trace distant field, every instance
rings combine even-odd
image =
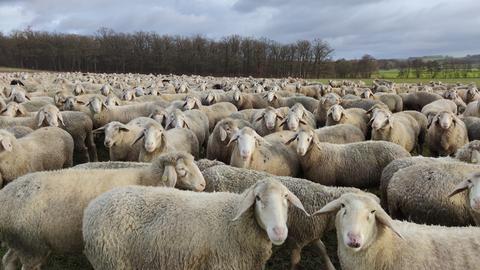
[[[41,72],[41,70],[26,69],[18,68],[4,67],[0,67],[0,72]]]
[[[431,81],[440,81],[446,83],[462,83],[466,84],[470,83],[474,83],[478,86],[480,86],[480,77],[476,78],[456,78],[442,79],[420,78],[422,79],[411,78],[405,79],[407,78],[389,78],[387,79],[397,83],[428,83]],[[309,81],[324,83],[328,83],[329,80],[344,80],[344,79],[340,79],[336,78],[338,79],[310,79]],[[369,78],[365,79],[366,78],[362,79],[345,79],[346,80],[361,80],[368,84],[372,84],[373,78]]]

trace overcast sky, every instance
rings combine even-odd
[[[379,58],[397,58],[438,54],[459,56],[469,54],[480,54],[480,0],[157,0],[79,0],[0,0],[0,32],[7,33],[14,29],[23,29],[29,25],[35,30],[41,30],[85,34],[92,34],[102,26],[125,32],[144,31],[153,31],[163,34],[176,34],[185,35],[200,34],[213,38],[220,38],[227,35],[238,34],[244,36],[265,37],[281,42],[291,42],[300,39],[308,39],[321,38],[327,40],[335,50],[334,58],[358,58],[367,53]]]

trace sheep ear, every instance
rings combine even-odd
[[[276,115],[277,118],[281,120],[285,119],[284,118],[283,114],[282,116],[280,112],[277,112]]]
[[[31,99],[27,93],[25,96],[26,99],[30,101]]]
[[[162,182],[165,183],[165,186],[170,187],[175,187],[177,180],[177,175],[175,167],[172,165],[168,165],[164,167],[164,172],[162,176]]]
[[[105,110],[109,110],[108,106],[104,103],[106,102],[102,102],[102,106]]]
[[[183,123],[183,127],[186,127],[187,129],[191,129],[190,128],[187,122],[184,120]]]
[[[37,123],[38,127],[42,126],[43,123],[45,119],[45,112],[42,110],[38,112],[37,115]]]
[[[231,143],[237,141],[239,137],[239,135],[237,132],[230,140],[227,145],[227,147],[229,147]]]
[[[5,138],[4,137],[1,141],[1,143],[3,147],[6,151],[11,152],[13,149],[12,144],[10,140],[11,139]]]
[[[237,212],[235,216],[232,221],[234,221],[238,220],[243,213],[244,213],[251,208],[250,207],[254,205],[255,204],[255,200],[254,187],[256,186],[253,186],[249,188],[245,196],[241,202],[237,210]]]
[[[280,124],[279,126],[281,127],[285,125],[286,124],[286,120],[283,120]]]
[[[56,114],[58,119],[62,124],[64,127],[65,125],[62,114],[60,113],[62,112],[57,112],[57,114]]]
[[[301,210],[308,216],[310,216],[310,215],[305,209],[303,205],[297,196],[290,191],[288,191],[288,193],[287,198],[290,203],[296,207]]]
[[[76,101],[78,104],[85,105],[85,102],[77,99]]]
[[[304,125],[307,125],[307,122],[305,120],[301,119],[299,119],[299,122]]]
[[[0,114],[2,114],[7,111],[7,108],[4,108],[4,109],[0,111]]]
[[[402,239],[404,239],[404,238],[394,227],[392,223],[392,219],[388,215],[382,208],[380,208],[376,210],[375,215],[377,221],[383,225],[389,228],[397,235]]]
[[[263,119],[264,115],[263,113],[261,116],[256,119],[255,118],[255,122],[261,121]]]
[[[298,135],[297,133],[296,135],[292,137],[292,138],[285,142],[285,144],[289,145],[290,144],[297,139]]]
[[[220,135],[220,139],[223,143],[225,141],[228,135],[226,130],[221,126],[219,128]]]
[[[119,131],[122,131],[127,132],[131,130],[126,126],[124,125],[119,127]]]
[[[319,210],[313,213],[312,215],[314,216],[320,214],[327,214],[331,213],[336,212],[341,209],[342,203],[342,199],[340,198],[337,199],[332,201],[327,204]]]
[[[142,130],[137,137],[133,142],[131,145],[134,145],[135,144],[145,136],[145,130]]]
[[[21,116],[23,116],[27,115],[27,113],[26,109],[22,106],[20,105],[18,109],[18,113],[19,112]]]
[[[469,179],[466,179],[455,186],[454,190],[447,196],[450,197],[451,197],[468,189],[469,187]]]
[[[193,109],[200,109],[201,105],[199,100],[196,99],[194,105]]]

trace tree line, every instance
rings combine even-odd
[[[189,37],[164,35],[148,32],[121,33],[103,27],[93,35],[80,35],[27,30],[15,31],[8,35],[0,34],[0,66],[53,71],[69,71],[118,73],[191,74],[223,76],[285,77],[322,78],[351,78],[368,77],[379,68],[373,57],[367,55],[359,60],[345,60],[333,61],[331,57],[334,50],[326,41],[320,39],[306,40],[285,44],[264,38],[253,38],[234,35],[215,40],[198,35]]]

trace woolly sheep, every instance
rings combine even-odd
[[[394,220],[383,210],[373,196],[361,194],[345,194],[331,202],[315,213],[320,215],[335,214],[335,225],[337,232],[337,238],[338,246],[337,251],[341,267],[345,270],[369,270],[373,268],[378,269],[390,270],[411,269],[466,269],[475,268],[480,262],[476,248],[467,251],[466,247],[476,247],[480,245],[480,228],[451,228],[422,225]]]
[[[282,124],[286,130],[290,130],[295,131],[301,126],[306,125],[312,128],[316,128],[316,123],[314,115],[310,112],[305,109],[302,104],[298,103],[297,103],[289,109]]]
[[[357,127],[366,135],[368,131],[367,122],[368,124],[369,119],[367,115],[365,110],[357,108],[344,109],[341,105],[333,105],[327,112],[326,126],[332,126],[338,124],[349,124],[353,125]]]
[[[447,111],[453,113],[453,114],[457,114],[457,107],[455,103],[453,101],[445,99],[441,99],[432,102],[424,106],[421,111],[427,118],[429,120],[429,124],[432,121],[434,116],[438,113],[443,111]]]
[[[331,230],[332,218],[328,216],[318,216],[310,218],[304,215],[298,209],[294,209],[289,215],[288,221],[289,235],[288,247],[291,252],[291,259],[292,269],[296,269],[301,259],[301,253],[303,248],[308,245],[313,244],[320,249],[319,256],[323,259],[328,270],[333,270],[335,269],[329,258],[324,245],[321,239],[327,231]],[[272,175],[262,172],[244,169],[223,165],[208,168],[202,171],[207,183],[205,190],[207,192],[218,192],[225,191],[238,193],[242,192],[250,186],[266,177],[271,177]],[[342,194],[348,192],[362,192],[356,188],[333,187],[327,187],[304,179],[288,177],[283,177],[275,176],[275,178],[296,194],[303,203],[307,211],[314,211],[320,208],[330,201],[337,198]]]
[[[466,104],[463,100],[458,94],[457,91],[455,91],[449,90],[444,93],[444,98],[453,102],[454,102],[457,107],[456,109],[459,113],[463,113],[466,108],[467,105]]]
[[[480,101],[478,100],[477,100],[469,103],[468,104],[463,115],[465,117],[471,116],[474,117],[480,117]]]
[[[230,161],[230,165],[241,168],[246,168],[268,172],[275,175],[295,176],[298,172],[299,166],[295,152],[292,147],[287,146],[283,143],[283,139],[293,132],[287,131],[283,131],[269,135],[263,138],[252,129],[248,127],[244,127],[233,135],[229,142],[229,145],[235,142],[236,144],[232,153]]]
[[[61,129],[53,127],[39,129],[21,138],[17,139],[13,134],[6,130],[0,130],[0,143],[1,147],[0,156],[0,187],[5,185],[19,177],[28,173],[39,171],[60,169],[72,166],[73,152],[74,145],[72,137],[66,132]]]
[[[33,132],[33,129],[32,129],[28,127],[21,126],[17,126],[4,129],[11,133],[18,139],[23,137]]]
[[[221,102],[208,106],[203,106],[199,100],[199,99],[195,97],[187,96],[185,103],[183,107],[184,110],[188,110],[197,109],[205,113],[208,118],[209,122],[209,128],[211,132],[217,123],[224,118],[237,111],[237,108],[233,104],[226,102]]]
[[[203,177],[193,161],[193,157],[187,153],[175,152],[164,155],[157,159],[147,168],[142,168],[86,170],[73,169],[29,174],[20,178],[8,185],[0,191],[0,201],[5,208],[0,213],[0,240],[10,249],[14,250],[15,255],[3,259],[5,269],[10,269],[15,262],[19,258],[25,269],[31,269],[40,268],[50,254],[81,254],[83,249],[82,232],[82,219],[84,210],[90,201],[105,192],[116,187],[131,185],[164,186],[174,186],[201,191],[206,185]]]
[[[433,156],[447,156],[453,154],[458,149],[469,142],[468,137],[468,133],[465,124],[456,116],[450,112],[443,111],[435,115],[427,132],[427,143],[430,151]]]
[[[424,106],[432,102],[443,98],[439,95],[435,93],[425,92],[421,91],[423,92],[416,92],[405,94],[404,94],[399,95],[402,97],[404,110],[412,110],[421,111]]]
[[[253,185],[242,194],[224,193],[195,193],[163,188],[126,187],[113,190],[100,196],[91,203],[86,210],[83,225],[86,255],[94,268],[101,269],[137,268],[142,269],[262,269],[270,256],[272,244],[279,245],[285,241],[288,234],[287,221],[289,203],[306,213],[300,200],[284,186],[274,179],[265,179]],[[124,229],[132,226],[136,227],[134,238],[131,230]],[[131,218],[125,224],[124,215],[119,213],[126,213]],[[158,239],[152,242],[145,239]],[[208,224],[208,226],[199,226],[199,224]],[[150,250],[146,254],[143,250]]]
[[[154,123],[145,124],[143,131],[141,131],[132,144],[133,145],[143,138],[143,142],[141,145],[138,160],[142,162],[149,162],[161,154],[176,151],[183,151],[192,155],[197,159],[199,155],[199,144],[194,132],[188,129],[180,128],[175,128],[167,130],[164,130],[162,126],[156,122]]]
[[[279,108],[276,109],[272,107],[267,107],[253,115],[251,122],[254,129],[260,136],[264,136],[283,130],[283,128],[281,125],[284,118],[285,114],[288,109],[287,107]]]
[[[365,140],[364,134],[356,127],[352,125],[348,124],[340,124],[333,126],[320,128],[315,130],[309,127],[301,127],[297,132],[294,137],[307,137],[307,141],[315,136],[320,142],[324,142],[336,144],[343,144],[356,142],[360,142]],[[304,140],[303,138],[300,138],[299,141]]]
[[[279,94],[272,91],[269,91],[265,96],[264,98],[268,101],[269,105],[275,108],[286,107],[291,107],[297,103],[301,103],[307,110],[313,113],[314,111],[318,106],[319,101],[313,98],[304,96],[281,97]]]
[[[209,136],[209,126],[208,117],[202,111],[194,109],[182,112],[181,110],[177,109],[169,114],[166,125],[166,128],[186,128],[192,130],[196,136],[199,144],[199,146],[205,146],[207,144]]]
[[[471,116],[467,117],[463,117],[460,119],[464,122],[467,129],[468,135],[469,140],[479,140],[480,138],[480,118],[478,117],[474,117]]]
[[[412,152],[415,148],[419,153],[419,144],[418,139],[420,135],[421,129],[417,121],[408,114],[401,112],[393,114],[390,111],[379,109],[374,112],[370,121],[372,128],[372,140],[380,140],[393,142],[403,147],[409,152]]]
[[[12,101],[7,104],[4,109],[1,110],[0,113],[2,116],[15,117],[23,117],[33,115],[27,111],[23,105]]]
[[[400,146],[393,143],[381,141],[373,141],[342,144],[332,144],[319,141],[318,137],[304,136],[299,136],[298,132],[285,143],[297,142],[296,150],[305,178],[314,182],[326,185],[331,185],[361,187],[371,187],[378,186],[383,168],[388,165],[391,161],[396,159],[411,156],[408,152]]]
[[[247,126],[252,128],[251,124],[247,121],[239,119],[226,118],[217,123],[217,124],[209,138],[206,151],[206,157],[212,160],[216,159],[224,163],[229,163],[231,155],[233,151],[234,145],[227,145],[231,138],[234,133],[240,129]]]
[[[315,117],[317,124],[318,127],[322,127],[325,126],[326,121],[327,117],[327,112],[330,108],[332,106],[340,103],[340,97],[337,95],[332,93],[328,93],[320,99],[317,107],[314,112]]]
[[[343,108],[347,109],[352,108],[357,108],[362,109],[366,111],[370,110],[373,106],[384,106],[386,105],[382,102],[377,100],[367,99],[351,99],[353,100],[346,99],[342,99],[340,104]]]

